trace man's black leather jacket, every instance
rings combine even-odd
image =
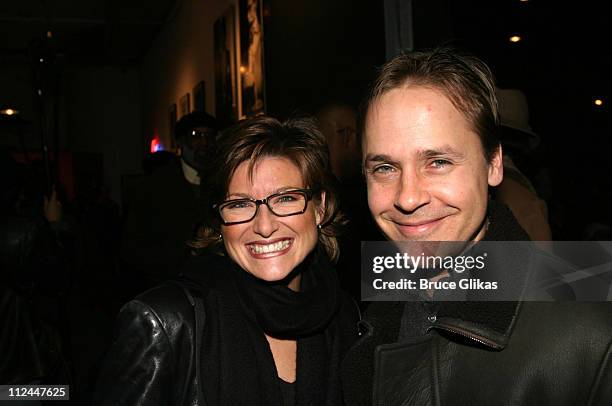
[[[455,309],[448,312],[442,307],[437,314],[428,316],[431,324],[428,334],[396,342],[401,315],[405,309],[405,303],[374,303],[368,310],[368,322],[363,322],[364,332],[360,341],[351,350],[343,367],[343,385],[347,404],[354,405],[553,405],[612,405],[612,303],[541,302],[501,303],[472,303],[460,310]],[[500,313],[510,315],[501,325],[507,327],[506,333],[499,333]],[[471,320],[467,321],[462,312],[471,313]]]
[[[487,278],[492,275],[500,284],[500,290],[466,292],[463,301],[386,302],[374,303],[365,311],[362,338],[349,350],[342,367],[343,386],[346,403],[351,406],[368,405],[400,405],[539,406],[612,405],[612,302],[596,302],[548,301],[552,299],[570,300],[580,297],[565,277],[575,270],[573,265],[549,253],[548,244],[528,244],[526,234],[507,207],[489,202],[487,231],[483,240],[484,246],[470,248],[474,254],[490,242],[496,242],[494,254],[487,257],[487,268],[477,272],[478,277]],[[513,301],[495,301],[501,297],[506,298]],[[450,274],[451,279],[466,277]]]
[[[369,307],[362,322],[363,335],[349,352],[344,362],[342,375],[345,398],[350,405],[465,405],[474,406],[505,405],[612,405],[612,302],[467,301],[376,302]],[[509,264],[510,271],[497,274],[499,278],[516,279],[526,278],[530,269],[539,271],[532,276],[528,297],[569,297],[562,284],[540,285],[534,282],[553,280],[553,270],[564,271],[564,262],[539,250],[527,250],[517,243],[518,250],[503,249],[506,255],[496,260]],[[544,286],[554,286],[541,292]],[[499,293],[491,291],[492,298]]]

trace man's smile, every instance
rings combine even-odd
[[[431,233],[435,229],[441,225],[442,223],[448,216],[436,217],[427,219],[415,220],[403,219],[405,220],[398,220],[388,219],[393,223],[395,228],[403,235],[407,237],[413,237],[421,235],[427,233]]]

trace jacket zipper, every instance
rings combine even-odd
[[[483,345],[499,350],[503,348],[502,346],[492,341],[480,336],[470,333],[465,330],[457,328],[452,328],[438,324],[431,327],[436,328],[448,331],[455,334],[462,336],[477,342]]]

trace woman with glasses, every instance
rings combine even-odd
[[[346,351],[357,337],[358,306],[339,288],[333,265],[339,254],[336,234],[342,222],[333,190],[325,140],[310,120],[303,119],[281,122],[269,117],[259,116],[238,124],[221,137],[210,177],[209,200],[212,204],[207,227],[201,228],[196,246],[208,252],[192,260],[183,272],[184,278],[177,284],[169,283],[144,293],[124,307],[119,318],[117,335],[103,368],[96,395],[97,404],[120,405],[342,405],[339,378],[339,365]],[[189,294],[180,290],[187,285]]]

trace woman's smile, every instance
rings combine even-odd
[[[277,239],[273,241],[269,242],[260,241],[247,244],[245,245],[253,257],[263,259],[273,257],[271,256],[283,255],[289,251],[291,247],[293,240],[292,238],[286,238],[282,239]]]

